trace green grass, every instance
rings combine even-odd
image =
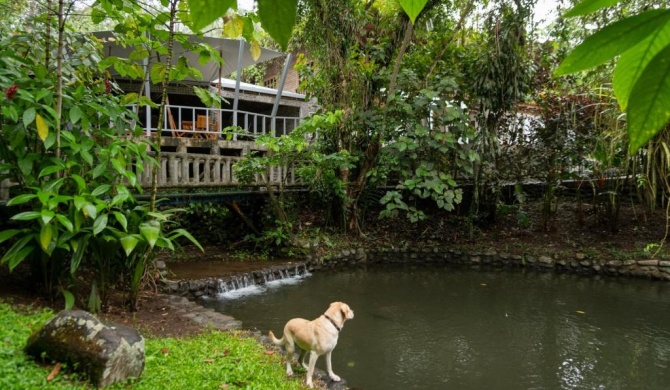
[[[146,338],[146,366],[141,378],[128,384],[111,386],[110,389],[188,389],[305,389],[300,383],[301,375],[287,381],[280,355],[276,353],[267,354],[265,348],[253,339],[232,333],[211,331],[194,337],[181,339],[167,338]],[[23,347],[31,333],[54,314],[49,311],[18,311],[10,305],[0,302],[0,389],[86,389],[93,388],[86,382],[64,370],[51,383],[46,380],[53,366],[39,366],[23,353]]]

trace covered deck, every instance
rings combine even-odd
[[[206,42],[216,49],[224,60],[224,65],[210,63],[200,64],[196,56],[176,43],[175,54],[187,58],[190,65],[197,68],[205,80],[188,79],[168,85],[168,101],[165,107],[162,123],[158,123],[159,109],[142,106],[132,106],[138,114],[144,136],[153,137],[161,131],[161,155],[157,180],[159,188],[169,188],[177,191],[190,188],[230,187],[239,185],[233,174],[233,165],[248,153],[261,154],[266,152],[254,142],[258,136],[267,134],[278,136],[288,134],[300,124],[300,120],[316,110],[316,105],[306,100],[305,95],[283,90],[291,55],[262,48],[260,57],[255,61],[251,56],[248,44],[242,40],[236,40],[196,36],[188,38],[195,42]],[[241,82],[240,76],[244,68],[285,55],[286,61],[276,89]],[[149,83],[148,76],[143,80],[131,80],[115,75],[116,82],[125,92],[134,91],[149,97],[157,103],[162,92],[159,86]],[[117,45],[111,32],[95,33],[102,40],[106,55],[129,58],[129,49]],[[271,183],[280,183],[287,185],[297,185],[296,179],[289,167],[281,167],[268,173]],[[207,107],[194,92],[194,86],[208,89],[223,98],[219,107]],[[137,175],[144,188],[149,188],[153,180],[149,166]],[[152,64],[152,59],[145,59],[143,64],[148,73]],[[236,79],[222,77],[235,73]],[[255,186],[259,188],[266,184],[260,182]]]
[[[225,99],[221,107],[205,107],[193,93],[183,88],[169,88],[168,101],[171,103],[166,105],[162,124],[157,123],[159,116],[158,109],[151,109],[148,116],[145,107],[132,106],[142,119],[140,124],[146,136],[153,137],[160,128],[162,137],[217,139],[239,141],[254,141],[258,136],[268,134],[279,136],[288,134],[299,125],[301,119],[314,109],[305,100],[305,95],[284,91],[278,96],[279,91],[246,83],[240,83],[239,92],[235,91],[235,80],[221,78],[221,87],[217,87],[218,81],[213,82],[210,89]],[[238,108],[229,102],[237,96]],[[275,110],[275,100],[277,105]]]

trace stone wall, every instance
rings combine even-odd
[[[670,281],[670,261],[650,259],[646,260],[609,260],[591,259],[583,253],[576,253],[571,257],[560,256],[555,254],[549,254],[537,256],[524,254],[513,254],[500,251],[470,252],[463,250],[444,248],[406,249],[358,249],[344,250],[335,256],[325,257],[307,257],[308,269],[312,272],[327,269],[335,269],[354,266],[369,266],[387,264],[450,264],[470,266],[514,267],[540,270],[643,278],[657,280]]]
[[[388,264],[438,265],[456,265],[472,267],[499,267],[522,268],[544,271],[565,272],[643,278],[670,282],[670,261],[662,260],[603,260],[589,259],[584,253],[576,253],[570,258],[551,254],[536,256],[525,254],[521,255],[495,251],[475,252],[445,248],[415,249],[359,249],[345,249],[336,255],[315,258],[308,256],[304,263],[293,263],[282,266],[277,266],[242,274],[228,276],[224,278],[211,278],[196,280],[166,280],[162,285],[163,292],[194,299],[204,296],[211,296],[251,285],[263,285],[269,281],[302,275],[308,272],[315,272],[353,267],[382,266]]]
[[[215,296],[218,294],[254,285],[263,285],[271,281],[285,279],[304,275],[307,271],[307,267],[305,263],[300,262],[298,263],[290,263],[283,265],[278,265],[255,271],[225,276],[226,277],[213,277],[204,279],[188,280],[184,279],[180,280],[164,280],[160,287],[162,292],[167,294],[178,295],[191,299],[196,299],[205,296]]]

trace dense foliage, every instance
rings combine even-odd
[[[0,234],[8,250],[0,261],[11,269],[28,260],[48,296],[62,293],[67,297],[82,264],[96,272],[89,304],[93,310],[104,304],[109,285],[121,279],[134,299],[142,280],[148,278],[153,247],[174,249],[174,239],[188,232],[168,229],[176,210],[158,210],[156,182],[162,132],[157,132],[153,145],[134,137],[137,118],[127,104],[157,108],[162,124],[168,84],[202,76],[173,48],[176,42],[199,55],[199,62],[222,61],[211,47],[190,42],[186,33],[213,33],[247,40],[255,57],[267,32],[279,45],[301,53],[296,67],[301,72],[302,88],[322,109],[288,136],[258,138],[257,143],[268,153],[248,156],[234,168],[241,183],[260,179],[266,185],[274,225],[261,231],[252,226],[259,244],[297,245],[296,215],[285,192],[288,175],[297,175],[322,202],[324,216],[344,230],[363,234],[370,204],[382,204],[381,218],[405,217],[414,222],[430,219],[429,209],[465,213],[473,240],[478,227],[493,222],[501,209],[517,208],[523,220],[524,196],[521,183],[535,178],[545,182],[541,227],[551,230],[562,182],[576,180],[578,202],[592,205],[600,220],[615,231],[619,207],[626,193],[652,207],[667,203],[669,148],[667,141],[667,63],[668,11],[662,2],[585,1],[545,30],[538,30],[533,20],[534,1],[495,0],[482,5],[471,0],[377,1],[348,0],[335,2],[311,0],[281,2],[259,1],[257,12],[233,12],[234,2],[201,0],[150,2],[123,0],[97,0],[93,6],[78,10],[72,2],[44,3],[51,12],[32,18],[31,4],[18,2],[0,26],[4,33],[0,42],[1,176],[16,182],[9,204],[13,226]],[[70,31],[71,23],[84,29],[100,23],[115,30],[118,42],[132,50],[131,58],[101,58],[96,41]],[[160,88],[160,99],[119,91],[107,72],[110,67],[121,75],[146,79]],[[137,173],[151,168],[154,181],[149,204],[137,203]],[[218,104],[218,97],[201,88],[194,92],[208,105]],[[502,198],[502,187],[514,184],[514,198]],[[615,66],[608,59],[621,54]],[[34,45],[33,36],[44,37]]]
[[[13,190],[15,195],[7,204],[12,210],[12,228],[0,233],[0,242],[12,241],[0,262],[11,270],[25,260],[30,263],[37,285],[52,299],[61,292],[68,307],[75,303],[71,290],[80,267],[84,265],[94,273],[88,305],[90,310],[97,311],[106,305],[110,286],[120,281],[128,288],[131,308],[135,308],[138,292],[150,266],[154,247],[174,250],[173,240],[180,236],[192,237],[184,230],[166,231],[175,210],[158,210],[135,200],[135,194],[142,191],[136,175],[155,162],[149,155],[152,146],[145,140],[137,138],[137,117],[125,105],[125,96],[119,96],[107,74],[99,69],[100,51],[97,41],[62,29],[57,40],[48,35],[43,45],[34,44],[33,37],[51,28],[52,18],[33,18],[23,29],[16,29],[12,35],[4,35],[0,43],[0,88],[4,91],[0,104],[2,110],[0,158],[2,176],[18,184]],[[62,61],[66,50],[70,61]],[[57,54],[52,58],[53,47]]]

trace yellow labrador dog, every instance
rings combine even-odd
[[[301,350],[299,362],[307,369],[306,383],[308,387],[313,388],[312,378],[316,362],[319,356],[325,354],[328,375],[334,381],[340,381],[340,377],[332,372],[331,361],[331,354],[337,343],[339,334],[346,320],[354,319],[354,313],[346,303],[338,302],[333,302],[322,316],[312,321],[300,318],[295,318],[288,321],[284,328],[284,333],[282,339],[277,339],[271,330],[268,337],[276,345],[283,345],[287,353],[286,371],[289,376],[294,375],[290,363],[294,355],[296,343]],[[309,351],[309,366],[305,365],[304,358]]]

